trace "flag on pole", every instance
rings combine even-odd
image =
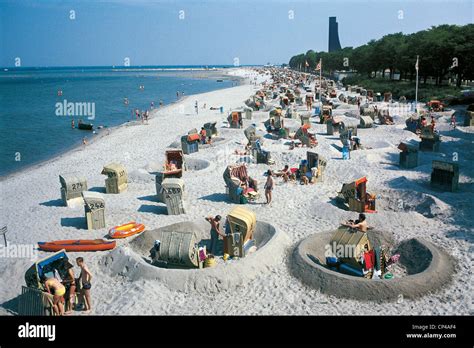
[[[315,71],[321,70],[321,60],[320,60],[317,65],[315,70],[317,70]]]
[[[419,58],[417,55],[417,60],[415,66],[415,68],[418,72],[419,68]]]
[[[309,67],[309,65],[307,61],[305,61],[305,66],[308,67]]]

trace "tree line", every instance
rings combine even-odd
[[[460,86],[462,80],[474,80],[474,23],[462,26],[454,25],[446,25],[434,26],[429,29],[410,34],[397,33],[386,35],[377,40],[371,40],[366,44],[355,48],[347,47],[335,52],[316,52],[312,50],[292,57],[289,62],[290,68],[314,73],[319,60],[322,59],[323,74],[331,75],[336,71],[355,71],[359,74],[372,78],[376,77],[378,72],[384,78],[393,79],[394,74],[400,74],[400,80],[414,80],[416,76],[415,63],[419,54],[419,75],[421,83],[425,83],[429,77],[435,78],[436,85],[440,85],[448,77],[456,79],[456,86]]]

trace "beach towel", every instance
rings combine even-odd
[[[375,255],[374,250],[370,250],[372,251],[365,252],[364,255],[364,266],[365,270],[369,270],[374,268],[375,260]]]
[[[390,265],[395,263],[399,261],[400,255],[401,254],[394,254],[396,255],[391,256],[388,262],[388,265]]]

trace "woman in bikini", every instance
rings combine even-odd
[[[64,315],[64,308],[63,303],[66,290],[64,286],[55,278],[50,277],[46,279],[44,283],[46,292],[47,292],[53,295],[53,309],[55,314],[59,316]]]
[[[266,204],[270,204],[272,200],[272,192],[274,184],[274,181],[272,175],[273,175],[271,170],[268,170],[267,175],[267,180],[265,184],[265,195],[267,200]]]

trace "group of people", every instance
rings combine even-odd
[[[212,138],[211,136],[207,136],[207,132],[204,127],[201,127],[200,134],[201,143],[202,145],[207,144],[211,144],[212,142]]]
[[[149,115],[149,110],[144,111],[143,109],[140,113],[140,111],[139,109],[135,109],[134,111],[136,118],[136,120],[141,120],[143,124],[144,122],[148,123]]]
[[[77,266],[80,268],[80,275],[76,279],[72,264],[68,263],[67,276],[62,280],[57,272],[50,272],[43,275],[41,280],[43,281],[45,291],[53,296],[53,310],[55,315],[60,316],[65,314],[69,314],[74,310],[83,310],[88,312],[92,309],[91,294],[90,292],[92,275],[89,269],[81,256],[76,259]],[[78,300],[76,303],[76,295]]]

